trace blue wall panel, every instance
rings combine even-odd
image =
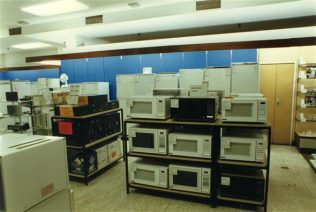
[[[74,62],[75,83],[84,82],[88,81],[88,76],[87,59],[75,59]]]
[[[74,66],[74,60],[61,60],[61,64],[60,71],[61,75],[63,73],[67,74],[68,78],[68,83],[75,83],[75,79]]]
[[[24,80],[37,81],[38,78],[59,78],[59,69],[44,69],[42,70],[28,70],[22,71],[24,70],[18,71],[12,71],[6,72],[5,76],[4,74],[6,80]]]
[[[230,66],[231,64],[231,50],[216,50],[214,51],[208,51],[207,54],[207,66]]]
[[[179,70],[180,69],[184,67],[183,64],[183,53],[181,52],[178,52],[174,53],[163,53],[162,56],[161,60],[162,64],[162,68],[161,72],[178,72]]]
[[[6,80],[6,72],[0,72],[0,80]]]
[[[186,69],[195,68],[205,68],[206,66],[206,51],[200,51],[198,52],[185,52],[183,53],[184,63],[183,68],[188,68]]]
[[[141,55],[141,65],[140,63],[141,73],[143,68],[144,67],[152,67],[152,71],[153,73],[157,73],[161,72],[161,59],[160,54],[144,54],[146,55]]]
[[[122,61],[120,56],[116,56],[118,57],[104,57],[103,59],[105,75],[105,81],[108,81],[110,85],[110,99],[114,100],[115,98],[116,100],[116,75],[119,74],[123,74],[124,72],[122,66]]]
[[[247,62],[257,62],[257,49],[244,49],[240,50],[232,50],[232,63]]]
[[[104,68],[103,57],[100,57],[96,58],[89,58],[87,64],[87,81],[90,82],[98,82],[105,81],[105,76],[104,72],[105,72]]]
[[[142,73],[142,69],[140,67],[140,55],[131,55],[127,56],[123,56],[121,57],[122,69],[123,72],[129,74]]]

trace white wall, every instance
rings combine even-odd
[[[0,67],[4,67],[4,54],[0,54]]]
[[[316,46],[304,46],[300,47],[294,47],[274,48],[258,49],[259,59],[259,63],[263,64],[276,63],[281,63],[298,62],[301,56],[302,57],[306,63],[315,63],[316,61]]]
[[[30,63],[26,63],[25,60],[26,57],[35,56],[40,56],[47,55],[58,54],[58,50],[56,49],[48,49],[50,50],[25,51],[9,53],[4,54],[4,59],[3,57],[4,62],[3,63],[3,67],[12,67],[27,66],[31,66],[38,65],[40,64]],[[1,62],[1,58],[0,60]]]

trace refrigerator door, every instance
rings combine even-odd
[[[248,93],[260,93],[259,90],[260,85],[259,76],[259,64],[233,64],[232,67],[232,76],[231,83],[232,81],[231,93],[233,94]]]
[[[117,85],[116,94],[118,99],[124,98],[128,98],[131,96],[135,96],[135,87],[136,75],[134,74],[127,74],[123,75],[117,75],[116,78],[116,87]]]
[[[193,85],[201,85],[203,80],[204,80],[204,70],[200,69],[180,69],[179,72],[179,87],[182,88],[190,90],[190,86]]]
[[[155,87],[155,74],[138,74],[136,75],[135,86],[135,95],[147,95],[151,96]]]
[[[231,69],[229,68],[208,68],[210,69],[205,69],[205,80],[209,82],[209,86],[208,89],[211,90],[223,90],[224,92],[224,96],[228,96],[230,94],[231,86]]]
[[[156,88],[178,88],[178,74],[176,73],[167,74],[163,74],[161,73],[156,75]]]
[[[29,212],[42,212],[46,211],[47,212],[51,211],[51,212],[55,211],[62,212],[74,212],[75,210],[74,206],[73,191],[68,189],[63,189],[65,190],[60,191],[47,199],[46,199],[28,210],[26,211]]]

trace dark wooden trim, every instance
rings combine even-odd
[[[147,54],[160,53],[177,52],[196,51],[217,50],[238,49],[261,48],[273,48],[282,47],[301,46],[305,46],[316,45],[316,37],[307,37],[303,38],[282,39],[272,40],[247,41],[239,42],[212,43],[199,44],[181,45],[142,48],[132,49],[111,50],[105,51],[101,51],[78,53],[65,54],[42,56],[26,57],[26,62],[37,62],[45,60],[59,60],[72,59],[85,58],[100,57],[115,56],[128,55]]]
[[[15,71],[20,71],[31,70],[48,69],[58,69],[61,67],[58,65],[41,65],[39,66],[29,66],[13,67],[4,67],[0,68],[0,72]]]

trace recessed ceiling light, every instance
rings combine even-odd
[[[10,46],[13,48],[22,49],[32,49],[41,48],[53,46],[51,44],[40,42],[30,42],[32,43],[27,43],[14,45]]]
[[[41,16],[48,16],[61,14],[84,10],[89,8],[89,7],[85,5],[74,0],[61,0],[57,1],[41,4],[36,5],[23,8],[21,8],[22,11],[36,15]]]

